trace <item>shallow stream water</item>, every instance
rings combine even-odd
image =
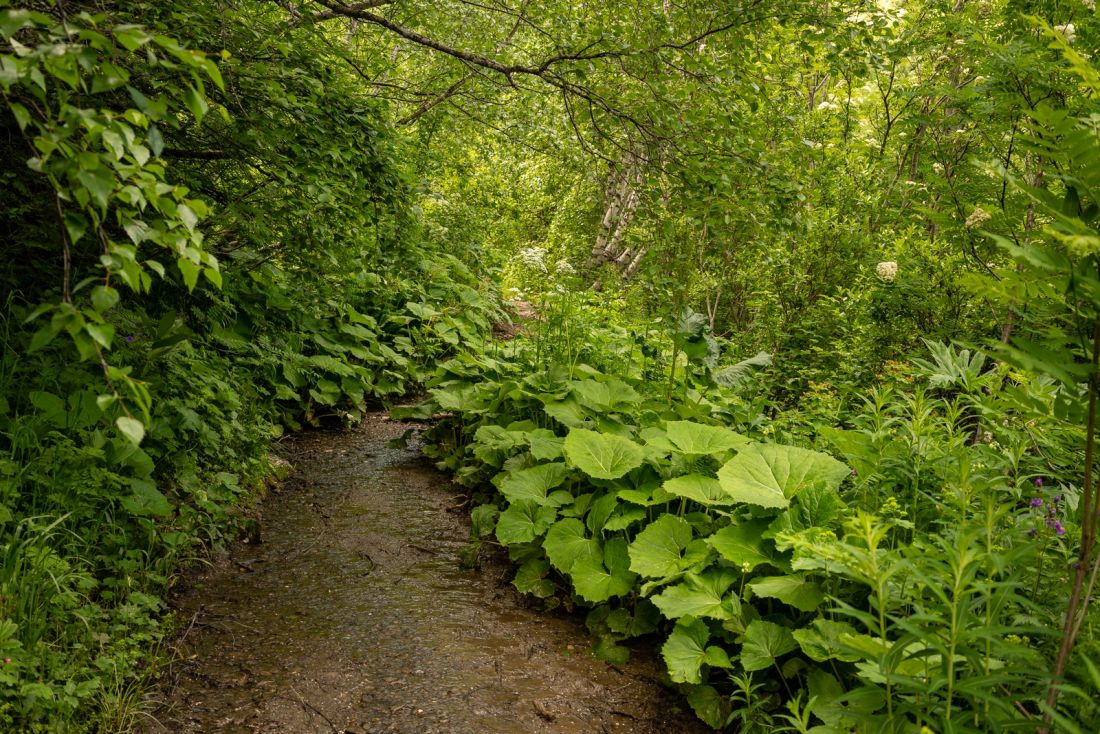
[[[409,426],[373,414],[355,431],[314,431],[290,439],[285,450],[296,472],[273,491],[260,507],[261,543],[235,545],[227,557],[205,571],[185,577],[174,601],[182,625],[177,660],[163,676],[152,732],[434,733],[621,732],[699,732],[703,730],[677,698],[656,683],[657,661],[640,654],[626,666],[609,666],[586,653],[590,641],[580,620],[531,610],[511,587],[508,564],[490,560],[477,571],[462,570],[457,556],[470,537],[461,495],[414,450],[386,447]]]

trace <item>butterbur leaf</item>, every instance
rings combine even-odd
[[[848,624],[819,618],[814,621],[811,627],[794,630],[792,634],[798,643],[803,653],[813,660],[823,662],[832,659],[836,659],[847,662],[854,662],[860,659],[858,655],[853,653],[840,643],[842,636],[857,634],[855,628]]]
[[[662,487],[664,491],[676,496],[683,497],[708,506],[731,505],[735,503],[726,492],[725,493],[717,479],[698,474],[691,474],[680,477],[676,477],[665,482]]]
[[[749,439],[737,433],[725,428],[697,423],[690,421],[668,421],[666,427],[667,436],[668,440],[684,453],[701,455],[721,453],[749,443]]]
[[[511,503],[526,500],[532,500],[539,504],[547,504],[547,495],[548,491],[560,485],[568,474],[568,469],[562,462],[544,464],[505,474],[499,482],[500,491]]]
[[[688,616],[680,619],[662,648],[662,655],[667,665],[670,677],[674,682],[698,684],[702,682],[701,668],[704,664],[723,667],[730,667],[729,656],[720,648],[706,646],[711,634],[705,622]]]
[[[758,578],[748,582],[754,594],[761,597],[776,598],[802,611],[814,611],[826,598],[819,585],[813,582],[807,581],[804,576],[794,574],[792,575]]]
[[[686,616],[707,617],[722,620],[730,619],[740,613],[740,603],[736,596],[726,593],[741,573],[729,568],[713,568],[701,574],[687,574],[683,582],[669,587],[651,599],[667,618],[674,619]]]
[[[693,687],[687,698],[688,703],[699,718],[712,728],[716,730],[723,728],[730,713],[731,707],[728,699],[720,694],[716,689],[708,685],[699,685]]]
[[[617,643],[611,636],[601,636],[591,650],[592,655],[601,660],[613,665],[623,665],[630,661],[630,649]]]
[[[774,444],[752,444],[741,449],[739,453],[719,470],[718,479],[724,489],[734,500],[767,508],[787,508],[792,498],[808,487],[818,483],[835,490],[850,472],[847,466],[826,454],[801,448]]]
[[[743,668],[747,671],[761,670],[772,666],[779,657],[795,649],[798,645],[790,630],[777,624],[762,620],[753,620],[746,629],[740,660]]]
[[[625,539],[615,538],[605,543],[602,561],[594,558],[586,552],[575,561],[570,572],[577,593],[589,603],[598,603],[616,596],[625,596],[631,592],[637,579],[636,575],[629,570],[630,559],[627,553],[627,545]]]
[[[573,382],[571,388],[580,400],[581,404],[600,411],[618,411],[638,405],[641,401],[641,396],[631,386],[619,379],[613,379],[602,381],[588,379]]]
[[[685,550],[692,539],[692,529],[689,523],[675,515],[665,514],[656,520],[639,533],[628,549],[631,560],[631,570],[649,578],[662,578],[675,575],[683,570],[682,565]]]
[[[642,448],[628,439],[618,436],[608,435],[585,429],[573,428],[566,437],[564,443],[564,452],[569,461],[590,477],[602,479],[618,479],[642,464],[644,457]]]
[[[549,530],[543,542],[543,547],[552,564],[562,572],[568,573],[579,559],[586,559],[599,563],[603,558],[603,552],[598,540],[586,537],[586,529],[583,523],[574,518],[565,518],[554,524]]]
[[[544,404],[544,411],[547,415],[561,423],[563,425],[574,429],[585,424],[588,419],[580,405],[573,398],[555,401]]]
[[[498,518],[495,533],[498,540],[505,545],[509,545],[529,542],[542,535],[550,527],[557,515],[556,509],[550,506],[542,507],[532,501],[512,503]]]
[[[532,456],[538,460],[547,461],[552,461],[562,457],[564,439],[555,435],[552,431],[545,429],[537,429],[528,433],[527,438]]]
[[[762,564],[772,564],[774,560],[766,548],[766,542],[761,536],[772,521],[767,518],[745,521],[723,528],[707,538],[706,542],[722,556],[747,572]]]
[[[545,598],[553,594],[555,588],[553,582],[545,578],[550,569],[550,562],[543,558],[533,558],[522,564],[517,571],[513,584],[521,593],[529,593],[539,598]]]
[[[645,519],[647,515],[646,511],[640,507],[629,505],[620,505],[617,509],[607,520],[604,524],[603,530],[610,532],[620,531],[625,529],[636,522]]]

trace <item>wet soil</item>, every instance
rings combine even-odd
[[[412,449],[389,449],[386,444],[408,427],[373,414],[355,432],[316,431],[293,438],[286,449],[296,474],[274,490],[261,507],[262,544],[240,544],[212,568],[184,579],[175,602],[184,632],[178,643],[178,659],[166,672],[159,694],[163,704],[148,732],[440,733],[617,732],[702,732],[702,728],[675,696],[657,684],[657,661],[639,654],[626,666],[609,666],[586,653],[590,641],[580,620],[531,610],[509,585],[510,570],[505,562],[490,560],[477,571],[462,570],[457,555],[469,539],[469,523],[450,484]]]

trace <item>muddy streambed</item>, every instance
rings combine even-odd
[[[270,494],[261,507],[261,544],[239,544],[216,566],[185,579],[174,602],[185,633],[179,643],[179,659],[165,674],[151,732],[435,733],[620,732],[698,732],[703,730],[676,697],[656,684],[657,661],[639,656],[627,666],[610,666],[587,655],[588,636],[578,619],[557,617],[527,608],[509,584],[509,568],[491,560],[478,571],[463,571],[457,555],[469,538],[469,524],[447,479],[431,468],[415,450],[386,447],[408,427],[373,414],[355,432],[317,431],[295,437],[286,448],[296,473]]]

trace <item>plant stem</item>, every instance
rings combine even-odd
[[[1048,731],[1059,694],[1059,688],[1080,626],[1078,616],[1083,617],[1089,602],[1089,597],[1082,594],[1086,574],[1093,565],[1092,553],[1096,534],[1096,517],[1093,475],[1095,452],[1096,409],[1097,394],[1100,387],[1097,370],[1100,363],[1100,317],[1094,316],[1091,367],[1088,380],[1088,399],[1085,456],[1081,525],[1082,538],[1063,630],[1063,634],[1048,690],[1042,732]]]

